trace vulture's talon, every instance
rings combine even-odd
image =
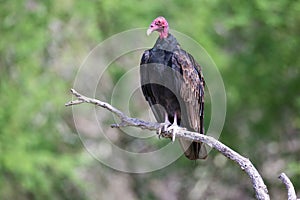
[[[179,126],[177,124],[173,124],[169,127],[168,128],[168,132],[171,132],[172,134],[172,143],[174,143],[177,133],[181,130],[185,130],[186,129]]]
[[[159,140],[161,138],[162,134],[162,133],[167,132],[168,132],[168,127],[172,124],[168,121],[165,122],[160,124],[160,126],[157,132]]]
[[[159,140],[161,138],[162,128],[161,124],[157,132]]]
[[[179,127],[177,123],[177,115],[178,114],[174,113],[174,120],[172,125],[171,126],[167,128],[168,132],[172,132],[172,143],[174,143],[176,136],[177,133],[181,130],[185,130],[185,128]]]
[[[158,133],[158,138],[160,139],[162,134],[160,133],[164,132],[167,132],[168,130],[168,128],[171,124],[168,119],[168,115],[169,114],[165,113],[165,119],[164,123],[161,123],[157,133]]]

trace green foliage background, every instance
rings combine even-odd
[[[107,168],[90,158],[82,146],[75,130],[70,109],[64,108],[64,103],[70,99],[68,91],[72,84],[78,67],[89,51],[100,42],[112,35],[132,28],[147,27],[155,17],[162,15],[166,17],[173,28],[190,36],[201,44],[208,52],[216,63],[223,77],[226,89],[228,110],[224,129],[220,140],[226,144],[252,160],[264,177],[273,199],[284,199],[286,194],[283,186],[277,179],[278,174],[284,171],[289,175],[300,193],[300,74],[300,1],[286,0],[271,1],[265,0],[242,1],[200,0],[182,1],[178,0],[170,1],[89,0],[42,1],[32,0],[1,1],[0,8],[0,182],[0,199],[115,199],[119,198],[128,199],[243,199],[254,198],[250,182],[240,169],[213,151],[206,162],[191,163],[184,158],[180,159],[166,168],[155,172],[141,175],[125,174]],[[111,72],[112,79],[117,79],[124,71],[116,69]],[[210,186],[203,188],[204,183]]]

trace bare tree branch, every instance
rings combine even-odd
[[[281,173],[279,177],[278,177],[285,185],[288,192],[288,200],[297,200],[296,192],[295,191],[294,187],[292,183],[285,173]]]
[[[258,200],[268,200],[270,199],[267,188],[262,178],[254,166],[249,159],[242,156],[230,148],[214,138],[213,137],[197,133],[198,132],[192,132],[182,129],[176,135],[177,138],[183,138],[187,140],[198,142],[202,142],[217,150],[225,156],[231,160],[235,162],[247,173],[250,178]],[[65,106],[70,106],[77,105],[83,103],[90,103],[104,108],[110,111],[119,117],[121,121],[119,124],[114,124],[110,127],[116,128],[129,126],[133,126],[158,132],[162,126],[162,124],[153,122],[149,122],[134,118],[131,118],[127,116],[119,110],[115,108],[111,105],[105,102],[95,99],[90,98],[80,94],[72,88],[71,91],[72,94],[78,98],[65,104]],[[293,199],[295,198],[290,198],[290,190],[294,190],[290,181],[288,182],[284,182],[286,185],[290,185],[287,188],[289,192],[289,200]],[[168,138],[172,138],[172,132],[161,132],[162,136]],[[285,178],[280,180],[286,180]]]
[[[121,122],[122,123],[116,124],[112,124],[111,127],[116,128],[128,126],[132,126],[139,127],[143,129],[153,130],[151,131],[158,130],[160,127],[160,123],[156,123],[148,122],[134,118],[131,118],[127,116],[119,110],[115,108],[109,104],[96,99],[93,99],[80,94],[76,91],[73,89],[71,89],[71,93],[78,98],[65,104],[65,106],[69,106],[76,105],[84,103],[88,103],[96,105],[104,108],[108,110],[113,113],[120,118]]]

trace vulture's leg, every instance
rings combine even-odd
[[[164,123],[161,123],[161,126],[158,131],[158,136],[160,140],[161,134],[162,130],[164,132],[168,130],[167,127],[171,125],[170,121],[168,119],[168,114],[169,113],[165,112],[165,119]]]
[[[168,131],[172,131],[172,142],[176,141],[175,140],[176,134],[179,130],[185,130],[185,128],[179,127],[177,123],[177,115],[175,112],[174,117],[174,119],[173,124],[169,127],[167,129]]]

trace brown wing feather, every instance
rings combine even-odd
[[[196,131],[204,134],[203,121],[204,99],[204,89],[205,83],[201,71],[200,65],[196,63],[194,59],[191,55],[181,49],[180,51],[175,53],[173,59],[176,59],[178,64],[181,66],[182,72],[183,83],[181,85],[180,91],[180,95],[184,101],[187,108],[187,112],[188,116],[189,126]]]
[[[182,116],[182,122],[185,122],[184,125],[193,129],[190,131],[195,131],[204,134],[204,90],[205,84],[200,65],[196,62],[192,56],[183,50],[181,49],[175,52],[173,58],[180,66],[182,70],[182,77],[183,81],[180,87],[180,95],[185,103],[186,107],[186,117]],[[183,148],[186,149],[185,155],[191,159],[206,158],[207,154],[206,150],[204,146],[201,147],[201,143],[191,143],[187,141],[179,140]]]

